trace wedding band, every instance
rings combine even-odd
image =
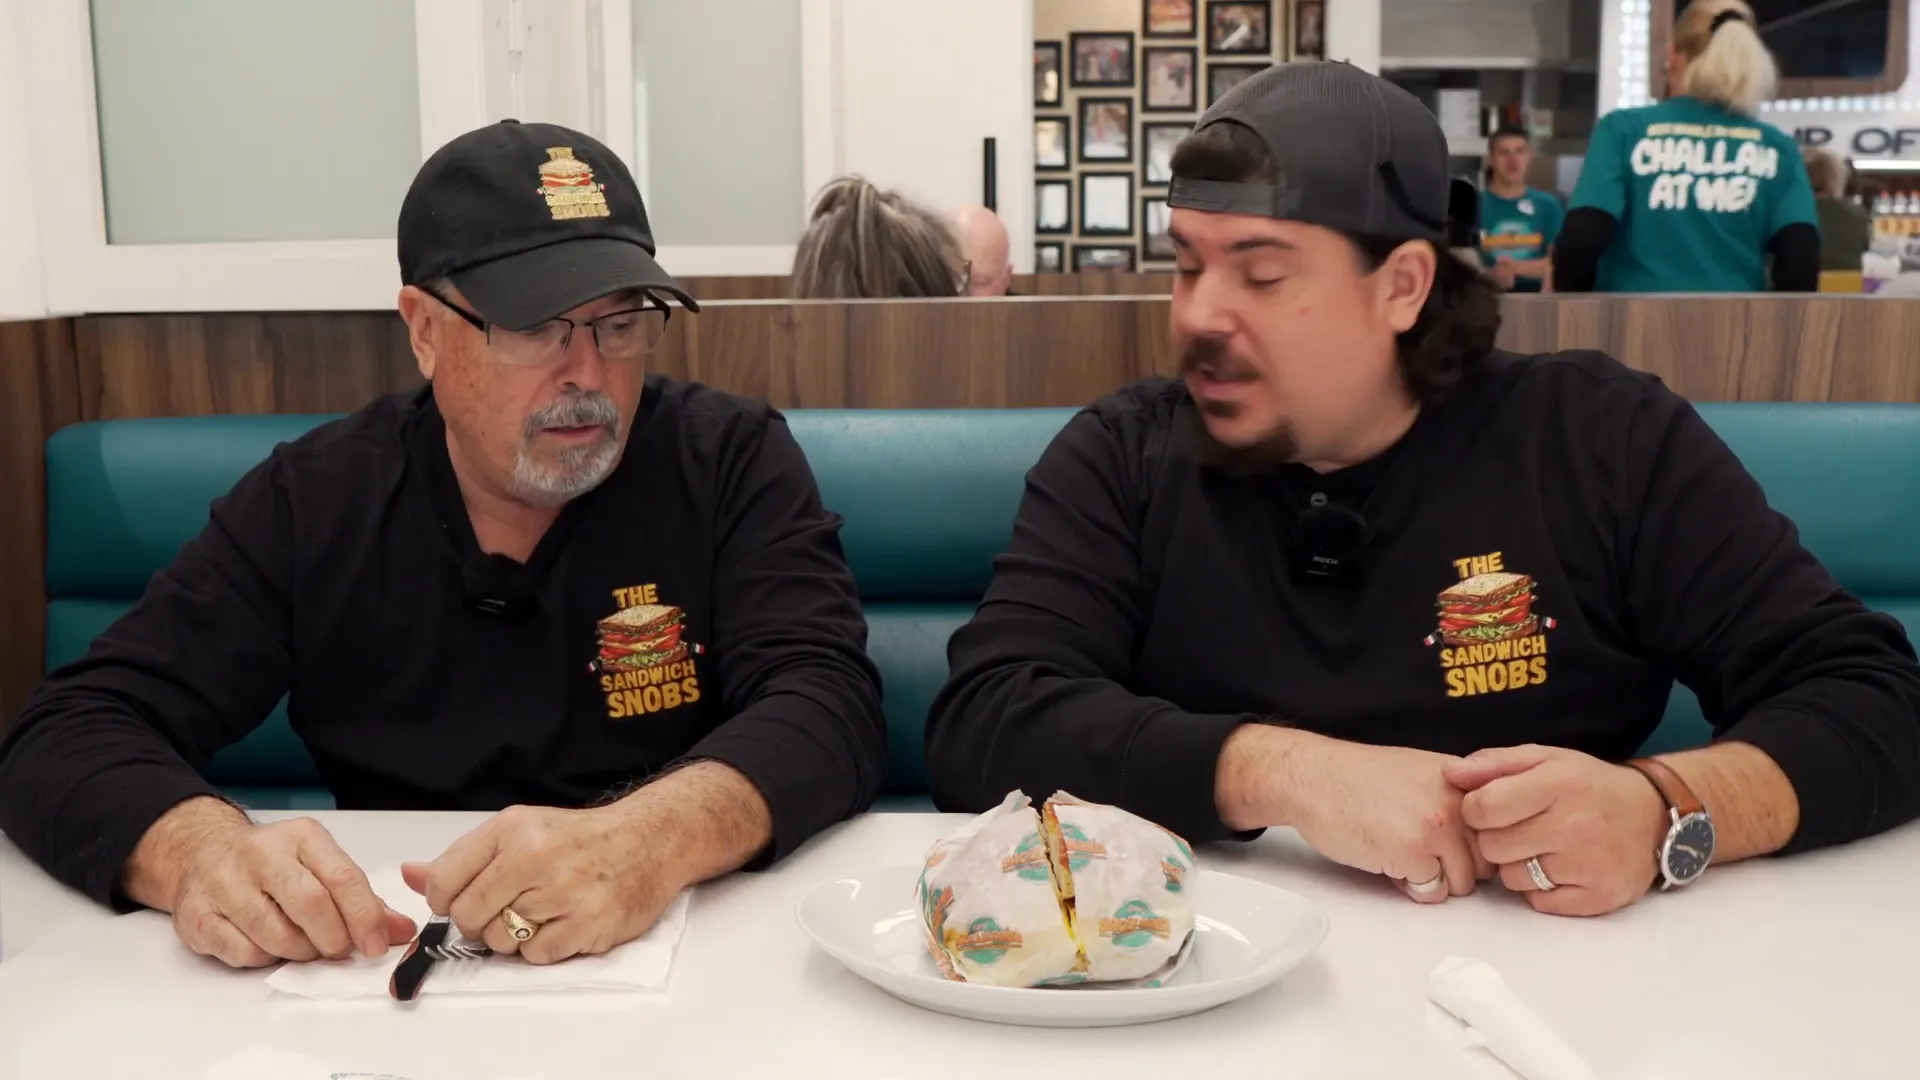
[[[1420,895],[1430,895],[1441,887],[1445,875],[1438,875],[1434,879],[1424,882],[1407,882],[1406,886],[1410,892]]]
[[[502,909],[500,917],[508,929],[513,939],[517,942],[524,942],[530,939],[537,931],[538,925],[524,918],[510,908]]]
[[[1541,891],[1552,891],[1558,887],[1548,876],[1542,867],[1538,857],[1529,857],[1525,863],[1527,871],[1537,889]]]

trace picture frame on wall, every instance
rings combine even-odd
[[[1197,0],[1143,0],[1143,38],[1191,38],[1197,35]]]
[[[1145,47],[1142,59],[1144,89],[1142,112],[1191,112],[1197,110],[1199,72],[1197,48],[1193,46]]]
[[[1126,163],[1133,161],[1133,98],[1084,97],[1079,100],[1080,160],[1087,163]]]
[[[1175,149],[1180,141],[1193,130],[1193,124],[1186,122],[1149,122],[1142,125],[1143,184],[1153,186],[1170,184],[1172,178],[1171,161]]]
[[[1148,196],[1141,199],[1141,223],[1143,246],[1143,258],[1147,261],[1171,261],[1177,256],[1170,235],[1170,207],[1166,196]]]
[[[1131,245],[1110,245],[1102,244],[1088,245],[1074,244],[1073,249],[1074,271],[1080,271],[1132,273],[1135,269],[1135,248]]]
[[[1034,166],[1037,171],[1057,171],[1070,169],[1073,146],[1071,134],[1072,123],[1070,117],[1061,116],[1057,117],[1037,117],[1035,121],[1034,152]]]
[[[1058,107],[1062,104],[1062,43],[1058,41],[1035,41],[1034,46],[1034,103],[1037,108]]]
[[[1208,89],[1206,103],[1209,108],[1241,81],[1264,70],[1271,65],[1267,64],[1221,63],[1209,63],[1208,68]]]
[[[1065,179],[1036,180],[1035,217],[1035,233],[1043,235],[1064,235],[1072,233],[1072,182]]]
[[[1083,236],[1131,236],[1134,230],[1133,213],[1133,176],[1129,173],[1101,173],[1087,172],[1080,175],[1081,220],[1079,234]]]
[[[1319,60],[1325,58],[1325,0],[1294,0],[1293,17],[1293,40],[1292,57],[1297,60]]]
[[[1209,55],[1273,55],[1272,0],[1207,0],[1207,51]]]
[[[1076,88],[1089,87],[1132,88],[1135,84],[1135,62],[1134,35],[1130,32],[1077,32],[1069,35],[1070,70],[1069,85]]]
[[[1065,245],[1060,242],[1038,242],[1035,247],[1035,273],[1066,273],[1066,264]]]

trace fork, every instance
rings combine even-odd
[[[454,960],[478,960],[493,955],[493,951],[483,943],[470,941],[455,934],[448,915],[431,917],[396,965],[390,981],[390,995],[397,1000],[410,1002],[416,995],[435,962]]]

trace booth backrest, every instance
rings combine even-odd
[[[888,788],[903,793],[924,790],[922,727],[929,703],[946,676],[945,641],[970,614],[990,577],[992,558],[1006,545],[1026,472],[1073,410],[793,410],[786,415],[819,480],[825,503],[844,517],[843,543],[866,606],[872,655],[883,673],[890,737]],[[61,430],[48,443],[48,667],[76,658],[205,523],[208,505],[278,443],[298,437],[328,416],[251,415],[84,423]],[[1699,409],[1764,485],[1773,504],[1799,523],[1804,540],[1847,587],[1915,629],[1920,624],[1920,457],[1920,405],[1704,404]],[[293,805],[320,798],[311,761],[287,725],[283,705],[260,731],[215,757],[213,777],[236,790],[305,788]],[[1652,750],[1698,744],[1709,734],[1691,694],[1678,688]]]

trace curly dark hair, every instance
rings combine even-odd
[[[1479,270],[1437,245],[1435,280],[1415,324],[1396,338],[1399,370],[1410,392],[1423,403],[1438,398],[1486,359],[1493,347],[1501,324],[1500,289]],[[1272,183],[1276,178],[1275,161],[1261,137],[1242,125],[1221,121],[1182,139],[1171,160],[1171,170],[1176,177],[1231,182]],[[1354,247],[1361,268],[1371,274],[1404,240],[1361,233],[1344,233]]]

